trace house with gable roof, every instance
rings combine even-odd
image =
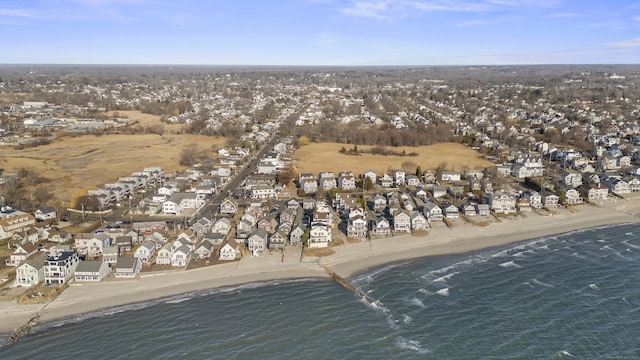
[[[45,280],[44,271],[44,263],[47,257],[44,253],[31,257],[21,262],[21,264],[16,267],[16,275],[15,280],[10,287],[31,287],[36,285]]]
[[[235,240],[231,239],[231,240],[221,247],[219,251],[219,260],[229,261],[233,261],[234,260],[240,255],[239,246],[238,244]]]

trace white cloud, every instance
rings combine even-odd
[[[559,5],[559,0],[486,0],[476,1],[454,0],[358,0],[356,1],[345,1],[346,5],[338,9],[343,13],[350,15],[383,19],[396,18],[396,14],[403,11],[448,12],[494,12],[508,10],[517,10],[523,8],[552,8]]]
[[[344,13],[350,15],[365,17],[379,18],[382,19],[389,17],[384,14],[388,9],[389,1],[358,1],[351,7],[340,9]]]
[[[610,43],[609,45],[615,47],[625,48],[629,48],[640,47],[640,37],[628,40],[617,42]]]
[[[331,48],[336,46],[337,45],[342,42],[343,38],[341,35],[332,33],[321,33],[316,36],[317,42],[319,46],[327,48]]]
[[[0,8],[0,16],[15,17],[32,17],[34,16],[32,11],[24,9],[16,9],[4,8]]]

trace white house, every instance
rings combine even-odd
[[[330,243],[332,234],[331,227],[327,225],[317,223],[313,223],[311,227],[308,242],[308,246],[311,248],[323,248],[328,247],[329,243]]]
[[[74,280],[78,282],[98,282],[105,278],[109,274],[111,270],[108,263],[103,261],[81,261],[78,265],[74,274]]]
[[[29,287],[34,286],[45,280],[44,271],[44,264],[46,257],[43,253],[40,255],[24,261],[18,266],[16,268],[16,278],[11,287]]]
[[[505,214],[511,214],[516,212],[516,197],[514,194],[502,191],[498,191],[489,195],[489,204],[491,205],[491,209],[496,213]]]
[[[171,250],[172,244],[170,243],[166,243],[159,249],[155,262],[158,265],[170,265],[171,261],[172,249]]]
[[[235,240],[231,239],[227,243],[220,248],[219,255],[219,260],[230,261],[235,260],[239,254],[239,246],[238,244]]]
[[[150,259],[154,255],[156,247],[154,242],[147,240],[136,249],[133,256],[138,259],[144,264],[149,263]]]
[[[139,259],[132,257],[119,257],[116,263],[115,268],[115,278],[132,278],[136,277],[139,273],[141,269],[141,263]]]
[[[185,267],[191,259],[191,249],[188,245],[184,245],[177,248],[172,252],[171,259],[171,267]]]
[[[61,285],[68,282],[72,277],[79,262],[79,258],[77,253],[72,251],[63,251],[52,256],[50,256],[46,259],[44,268],[45,274],[45,284],[50,285],[56,284],[57,285]]]

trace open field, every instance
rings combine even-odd
[[[145,128],[152,126],[158,125],[162,125],[165,129],[165,133],[179,133],[183,131],[184,124],[162,124],[160,120],[161,116],[144,113],[136,110],[127,110],[123,111],[119,110],[106,113],[111,116],[117,113],[122,117],[125,117],[137,121],[139,125]]]
[[[148,166],[161,166],[167,173],[181,169],[179,159],[181,150],[189,144],[196,143],[201,150],[214,150],[226,142],[226,138],[217,138],[186,134],[166,134],[162,136],[151,134],[111,134],[102,136],[88,135],[61,138],[47,145],[19,150],[8,148],[0,148],[0,167],[5,169],[5,173],[15,173],[18,168],[34,169],[40,175],[51,180],[50,185],[59,201],[66,207],[72,197],[86,194],[86,190],[95,188],[107,182],[112,182],[123,176],[127,176]],[[218,155],[212,151],[211,157]]]
[[[442,143],[433,145],[417,147],[388,148],[401,153],[403,149],[408,153],[416,152],[419,156],[387,156],[367,154],[353,155],[340,154],[340,150],[343,146],[348,149],[353,146],[336,143],[312,143],[298,149],[293,156],[295,169],[299,173],[311,173],[316,175],[322,171],[332,171],[336,173],[343,171],[352,171],[357,175],[370,169],[380,173],[393,169],[401,168],[403,162],[412,162],[420,166],[424,170],[429,169],[433,170],[441,164],[448,170],[461,171],[464,167],[478,169],[494,166],[493,162],[483,159],[479,153],[461,144],[455,143]],[[367,150],[372,147],[359,146],[360,151]]]

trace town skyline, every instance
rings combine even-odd
[[[7,35],[1,43],[9,50],[0,59],[1,64],[87,64],[212,65],[275,65],[332,66],[564,64],[614,64],[636,63],[640,55],[640,37],[635,36],[640,26],[640,3],[629,1],[610,2],[553,0],[467,1],[375,1],[293,0],[271,3],[245,0],[233,3],[190,1],[178,4],[147,1],[76,0],[72,1],[22,3],[11,1],[0,4],[0,26]]]

